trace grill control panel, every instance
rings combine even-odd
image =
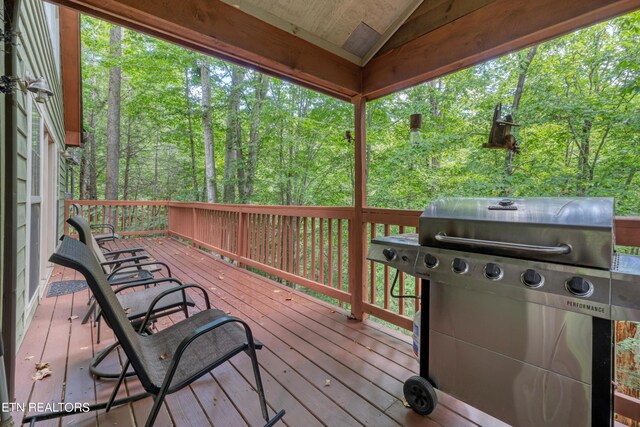
[[[435,283],[463,288],[470,291],[487,293],[602,318],[611,318],[610,292],[611,286],[611,272],[605,270],[481,254],[418,245],[417,233],[395,236],[389,236],[373,239],[369,248],[368,259],[383,264],[414,276],[428,278]]]
[[[429,278],[434,282],[461,287],[470,290],[490,293],[516,299],[599,317],[610,318],[609,294],[610,284],[610,276],[609,271],[585,268],[577,268],[573,266],[524,260],[421,246],[415,267],[415,276]]]

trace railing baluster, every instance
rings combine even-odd
[[[337,278],[337,288],[343,291],[342,286],[342,255],[342,219],[338,219],[337,228],[337,244],[338,248],[337,259],[337,267],[338,271]]]
[[[399,291],[398,291],[400,295],[404,295],[405,293],[405,274],[406,273],[402,272],[399,275]],[[398,310],[400,315],[404,315],[405,313],[405,299],[401,298],[397,300],[398,304]],[[402,234],[406,231],[403,225],[399,226],[399,233]]]
[[[328,248],[327,253],[328,281],[327,285],[333,288],[333,234],[332,219],[328,217],[327,221],[328,231],[327,229],[328,239],[328,244],[327,242]]]
[[[390,271],[389,267],[385,264],[384,271],[384,292],[383,307],[387,310],[389,307],[389,303],[390,281]],[[384,229],[384,235],[389,237],[390,233],[390,228],[389,224],[385,224]]]
[[[316,274],[315,247],[316,242],[315,233],[315,217],[312,217],[311,220],[311,279],[315,281],[317,276]]]
[[[303,273],[303,277],[308,278],[307,254],[308,248],[308,240],[307,217],[305,216],[303,220]]]
[[[288,272],[294,273],[293,267],[294,253],[294,239],[293,241],[294,234],[293,230],[294,218],[293,216],[289,216],[288,225],[289,223],[288,232],[289,243],[288,266]]]
[[[319,217],[319,229],[320,227],[319,234],[319,282],[324,284],[324,245],[324,219]]]
[[[370,270],[370,301],[372,304],[376,304],[376,269],[377,265],[372,261],[369,262]],[[372,240],[376,237],[376,224],[372,223],[370,225],[370,236]]]

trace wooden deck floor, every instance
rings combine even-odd
[[[119,241],[116,246],[145,246],[155,258],[170,263],[174,275],[188,283],[198,283],[207,289],[214,306],[248,321],[255,335],[266,345],[258,354],[269,404],[272,410],[286,409],[287,413],[281,425],[296,426],[477,426],[501,426],[500,422],[448,396],[440,394],[440,404],[430,417],[420,417],[402,404],[402,382],[417,371],[418,366],[412,354],[408,338],[369,322],[349,321],[344,311],[255,274],[238,268],[169,238],[145,239]],[[96,328],[80,323],[87,309],[88,290],[62,296],[43,298],[17,356],[17,402],[94,402],[107,400],[114,381],[93,379],[88,371],[89,359],[101,349],[113,342],[111,331],[103,326],[101,343],[96,345]],[[242,354],[181,391],[168,396],[157,421],[156,426],[226,426],[263,425],[248,358]],[[143,425],[151,405],[151,398],[100,413],[81,414],[63,418],[62,425],[136,426]],[[54,374],[40,381],[32,381],[35,362],[50,362]],[[50,281],[83,278],[72,270],[56,267]],[[137,393],[142,390],[136,379],[128,379],[120,395]],[[124,356],[114,353],[102,366],[119,367]],[[161,327],[180,320],[180,315],[162,322]],[[14,420],[21,421],[23,413],[13,412]],[[58,425],[60,421],[47,421],[37,425]],[[194,297],[201,306],[203,300],[194,293]]]

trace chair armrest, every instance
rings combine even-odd
[[[145,329],[152,314],[158,302],[167,295],[179,291],[183,293],[183,300],[186,305],[186,298],[185,289],[190,288],[196,288],[202,291],[203,295],[205,299],[206,308],[211,309],[210,301],[208,294],[206,290],[200,286],[195,284],[181,284],[181,285],[171,289],[165,291],[156,296],[149,306],[149,307],[141,325],[138,333],[142,333]]]
[[[161,261],[149,261],[147,262],[139,263],[135,263],[134,267],[139,267],[157,265],[162,265],[167,270],[167,274],[170,278],[172,276],[170,268],[167,264]],[[121,271],[128,268],[133,267],[130,265],[126,265],[124,266],[120,266],[111,271],[111,272],[107,278],[108,282],[110,280]]]
[[[129,257],[123,258],[119,258],[101,263],[102,266],[109,265],[118,265],[127,262],[135,262],[136,265],[131,265],[133,266],[137,266],[138,262],[137,261],[148,259],[149,259],[149,255],[138,255],[136,256]]]
[[[118,250],[113,251],[103,252],[104,257],[116,256],[116,257],[122,254],[130,254],[133,256],[137,254],[139,252],[144,252],[145,250],[144,248],[140,247],[138,248],[134,248]]]
[[[174,282],[178,284],[178,286],[183,286],[183,282],[176,278],[168,277],[169,278],[164,278],[141,280],[133,280],[129,282],[126,282],[118,286],[114,291],[116,294],[124,290],[141,286],[147,286],[167,282]]]
[[[115,234],[115,228],[112,224],[104,223],[99,223],[97,224],[90,224],[90,228],[95,229],[95,228],[100,229],[108,228],[111,232],[113,234]]]

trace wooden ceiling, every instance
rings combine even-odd
[[[640,0],[325,0],[321,1],[279,0],[50,0],[55,3],[153,35],[163,39],[285,79],[344,100],[360,97],[371,100],[486,60],[640,8]]]
[[[335,0],[313,1],[287,0],[222,0],[226,3],[235,7],[244,12],[325,49],[358,65],[364,65],[388,40],[420,4],[423,0]]]

